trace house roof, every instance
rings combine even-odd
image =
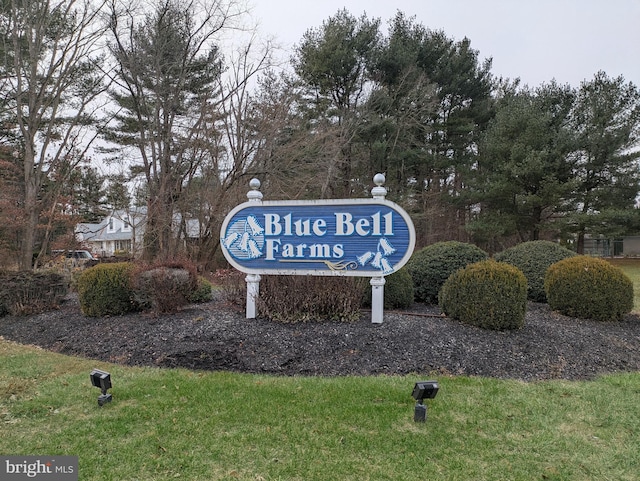
[[[138,234],[140,234],[146,220],[146,208],[142,207],[129,212],[124,210],[116,211],[98,223],[80,223],[76,225],[75,232],[80,242],[96,242],[132,239],[133,233],[131,229],[127,229],[117,228],[116,230],[109,232],[109,219],[112,218],[129,222],[133,222],[134,226],[139,229]],[[200,234],[200,222],[196,219],[186,219],[186,233],[189,238],[198,238]],[[177,213],[174,220],[176,223],[180,222],[181,216]]]
[[[81,242],[95,242],[119,240],[128,240],[132,238],[133,234],[131,229],[126,229],[118,228],[110,232],[108,228],[110,218],[114,218],[123,221],[132,222],[137,226],[141,225],[144,221],[146,217],[146,209],[139,208],[130,212],[122,210],[115,211],[110,215],[98,223],[80,223],[76,225],[75,232]]]
[[[131,231],[123,232],[121,229],[114,232],[107,232],[107,226],[99,224],[83,224],[85,223],[76,225],[76,234],[81,236],[80,240],[84,242],[94,242],[114,240],[124,240],[131,239],[132,235]]]

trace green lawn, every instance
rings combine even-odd
[[[611,263],[621,268],[633,282],[634,286],[634,312],[640,313],[640,258],[622,258],[620,259],[606,259]]]
[[[78,455],[80,480],[418,480],[636,480],[640,459],[637,441],[640,430],[640,373],[612,375],[589,382],[556,381],[527,383],[480,378],[438,376],[441,391],[430,403],[427,423],[413,423],[414,402],[410,395],[417,377],[293,378],[117,366],[64,356],[0,340],[0,452],[4,454]],[[97,403],[98,389],[91,387],[88,374],[94,366],[110,371],[113,379],[113,402],[100,408]]]
[[[493,379],[437,376],[441,391],[429,403],[428,423],[413,423],[414,402],[410,395],[414,382],[430,376],[334,378],[277,377],[116,366],[61,355],[0,340],[0,453],[28,455],[79,455],[79,480],[345,480],[618,480],[637,480],[640,457],[637,442],[640,431],[640,373],[610,375],[587,382],[554,381],[526,383]],[[89,383],[89,373],[94,366],[112,372],[114,401],[101,408],[97,403],[98,390]],[[629,275],[640,294],[640,260],[614,260]],[[640,297],[636,294],[635,310],[640,313]]]

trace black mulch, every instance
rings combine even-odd
[[[570,318],[550,311],[546,304],[529,303],[524,329],[499,332],[479,329],[441,316],[437,308],[416,304],[408,312],[386,311],[383,324],[371,324],[369,313],[364,312],[358,322],[348,323],[319,321],[296,324],[284,324],[262,319],[245,319],[243,311],[221,300],[187,307],[176,314],[156,316],[144,314],[91,318],[82,315],[76,298],[70,296],[58,310],[28,317],[0,317],[0,336],[23,344],[32,344],[61,353],[123,364],[288,375],[332,376],[418,373],[422,375],[471,375],[528,380],[554,379],[590,379],[599,374],[626,371],[640,371],[640,319],[636,314],[626,316],[623,321],[607,323]]]

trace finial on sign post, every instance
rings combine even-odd
[[[386,180],[384,174],[379,173],[374,176],[373,180],[376,185],[371,191],[371,193],[374,199],[384,199],[387,193],[387,189],[383,186]]]
[[[261,184],[258,178],[254,178],[248,183],[251,189],[247,194],[247,198],[251,201],[261,201],[264,195],[259,191]]]

